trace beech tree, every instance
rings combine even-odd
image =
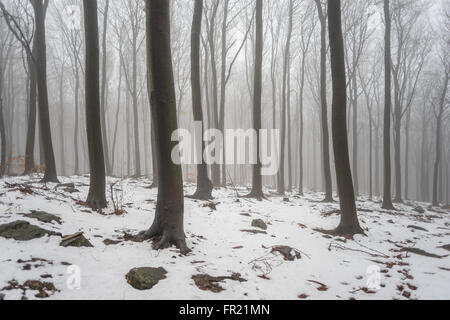
[[[200,68],[200,44],[201,28],[203,12],[203,0],[195,0],[191,37],[191,76],[192,98],[193,111],[194,121],[202,122],[202,130],[201,135],[203,138],[203,130],[204,126],[201,93]],[[208,200],[212,198],[211,194],[213,186],[208,176],[207,164],[202,160],[201,164],[197,165],[197,190],[193,196],[196,199]],[[201,158],[203,159],[203,156],[205,145],[202,138],[201,153]]]
[[[156,134],[156,146],[158,150],[158,163],[159,173],[158,196],[154,222],[150,229],[139,234],[137,239],[142,241],[154,238],[154,249],[164,249],[174,244],[182,253],[187,253],[189,250],[186,244],[184,229],[184,196],[181,166],[174,163],[171,158],[171,154],[176,145],[171,139],[172,134],[177,128],[176,102],[174,80],[171,56],[170,21],[169,2],[165,0],[146,0],[147,26],[147,51],[150,85],[151,108]]]
[[[104,148],[103,150],[100,110],[100,84],[99,77],[100,73],[98,25],[97,0],[83,0],[84,10],[86,60],[85,75],[86,123],[86,128],[88,144],[90,171],[90,187],[88,195],[87,202],[91,208],[99,210],[107,206],[105,191],[106,182],[105,175]]]
[[[325,197],[324,202],[333,202],[333,194],[331,174],[330,163],[330,152],[329,139],[328,118],[327,95],[326,84],[327,86],[327,78],[326,55],[327,50],[326,37],[327,23],[326,14],[322,6],[321,0],[315,0],[321,27],[321,38],[320,61],[320,91],[321,113],[322,143],[323,170],[325,183]]]
[[[255,53],[254,83],[253,104],[253,127],[257,132],[256,148],[257,160],[255,165],[253,165],[253,177],[252,190],[249,197],[253,197],[261,200],[264,196],[262,188],[261,163],[260,154],[260,130],[262,126],[261,110],[262,88],[262,74],[263,52],[263,0],[256,0],[256,30]]]
[[[363,233],[358,220],[355,201],[355,197],[348,148],[348,143],[346,118],[347,112],[346,77],[345,68],[344,43],[342,34],[341,13],[341,7],[340,0],[328,0],[329,37],[330,47],[333,90],[332,117],[333,142],[335,161],[337,182],[341,211],[341,221],[334,233],[345,235],[351,235]]]
[[[384,0],[385,37],[385,95],[384,122],[383,138],[384,150],[384,176],[383,199],[382,208],[384,209],[393,210],[391,187],[391,106],[392,102],[391,97],[391,17],[389,0]]]
[[[50,120],[47,83],[47,68],[46,45],[46,35],[45,20],[48,4],[48,0],[30,0],[33,6],[35,15],[35,19],[36,54],[37,85],[38,89],[39,121],[39,125],[41,136],[41,140],[45,162],[45,173],[42,182],[59,182],[56,173],[56,166],[53,148]]]

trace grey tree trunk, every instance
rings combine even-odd
[[[263,51],[263,0],[256,0],[256,31],[255,54],[254,84],[253,103],[253,127],[257,132],[257,139],[256,143],[257,161],[255,165],[253,165],[253,171],[252,190],[249,196],[256,198],[261,200],[264,196],[262,188],[261,163],[260,154],[260,130],[262,126],[261,104],[262,96],[262,73]]]
[[[335,159],[337,183],[339,195],[341,211],[341,220],[338,228],[334,231],[336,234],[351,235],[363,233],[363,231],[359,224],[356,209],[355,198],[349,157],[347,131],[346,117],[347,113],[347,104],[345,66],[344,49],[341,22],[341,7],[340,0],[328,0],[329,37],[331,57],[333,91],[332,118],[333,142]]]
[[[49,111],[47,81],[47,69],[45,23],[46,12],[48,4],[48,0],[32,0],[32,2],[35,14],[35,34],[37,45],[36,63],[37,75],[38,98],[40,127],[45,163],[45,173],[42,182],[59,182],[57,177],[55,160],[53,147]]]
[[[105,191],[106,186],[104,154],[102,139],[100,107],[100,86],[99,75],[100,77],[98,25],[97,0],[83,0],[84,12],[86,57],[85,77],[86,129],[88,144],[90,171],[90,188],[86,202],[93,209],[100,210],[107,206]]]
[[[101,66],[102,74],[100,104],[101,126],[103,146],[104,146],[104,153],[106,173],[108,175],[112,175],[109,153],[109,146],[107,133],[106,122],[106,91],[107,73],[106,69],[107,57],[107,47],[106,43],[108,22],[109,0],[106,0],[105,4],[103,22],[102,50],[102,68]]]
[[[146,0],[147,22],[147,54],[150,79],[151,99],[151,107],[156,135],[156,144],[158,151],[158,159],[159,177],[158,196],[154,222],[148,231],[141,233],[138,237],[139,241],[153,238],[160,240],[154,243],[154,249],[162,249],[174,245],[183,253],[190,251],[186,245],[184,229],[184,202],[182,173],[181,166],[174,163],[171,158],[171,153],[177,142],[171,141],[171,135],[177,128],[177,123],[175,89],[171,56],[170,25],[169,2],[165,0]]]
[[[321,51],[320,56],[321,64],[320,62],[321,76],[320,82],[321,90],[320,88],[321,112],[322,140],[322,149],[325,189],[325,197],[324,202],[333,202],[333,194],[330,164],[330,155],[329,136],[328,121],[327,98],[327,91],[326,87],[327,83],[326,60],[326,52],[327,48],[326,39],[326,34],[327,24],[326,17],[323,11],[322,5],[320,0],[315,0],[318,10],[321,27]]]
[[[389,0],[384,0],[385,33],[385,97],[384,120],[384,136],[383,140],[384,146],[384,177],[383,200],[382,208],[384,209],[393,210],[391,187],[391,110],[391,103],[392,105],[391,96],[391,17],[390,13]]]
[[[195,4],[193,18],[191,36],[191,78],[193,113],[194,121],[202,123],[202,128],[201,135],[203,138],[204,126],[201,93],[200,70],[200,40],[202,23],[203,9],[203,0],[195,0]],[[211,181],[209,180],[207,166],[203,160],[203,156],[205,145],[202,138],[201,151],[201,164],[197,165],[197,189],[195,193],[192,197],[196,199],[208,200],[212,198],[212,194],[211,194],[213,186]]]

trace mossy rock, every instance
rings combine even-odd
[[[130,270],[126,277],[127,282],[134,288],[138,290],[147,290],[151,289],[162,280],[166,278],[167,271],[161,267],[157,268],[147,267],[143,267],[141,268],[134,268]]]
[[[253,227],[259,228],[263,230],[267,230],[267,225],[263,220],[259,219],[255,219],[254,221],[253,219],[251,226],[252,224],[252,228]]]
[[[0,225],[0,237],[8,239],[13,239],[19,241],[27,241],[43,237],[46,235],[51,236],[60,236],[62,234],[51,231],[43,229],[37,226],[33,225],[26,221],[19,220],[8,224]]]
[[[61,224],[61,218],[55,215],[42,211],[32,211],[34,212],[28,214],[24,214],[25,217],[33,219],[36,219],[41,222],[46,223],[51,223],[55,222],[59,224]]]

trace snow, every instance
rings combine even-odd
[[[380,210],[380,204],[364,198],[357,203],[361,225],[366,230],[366,236],[357,235],[353,239],[331,238],[313,229],[332,229],[338,225],[339,216],[322,214],[338,209],[338,204],[320,204],[321,194],[308,192],[303,198],[290,194],[288,203],[268,190],[269,199],[261,202],[242,198],[237,203],[235,189],[214,191],[217,210],[204,206],[207,202],[185,199],[185,228],[188,245],[193,251],[187,256],[181,256],[175,248],[154,252],[149,242],[139,243],[124,241],[116,245],[104,245],[104,239],[118,240],[125,232],[134,234],[149,227],[153,220],[157,189],[148,189],[150,182],[146,179],[126,179],[108,178],[108,200],[110,184],[119,181],[116,187],[122,187],[126,213],[120,216],[112,215],[112,203],[102,214],[88,210],[77,201],[85,200],[88,190],[89,177],[75,176],[61,179],[61,183],[73,183],[80,192],[70,194],[52,184],[43,185],[38,183],[39,176],[7,178],[0,182],[0,225],[22,219],[40,227],[67,235],[82,231],[95,248],[66,248],[59,246],[61,238],[56,236],[42,238],[26,242],[0,238],[0,293],[7,299],[21,299],[23,290],[3,290],[13,278],[22,284],[28,280],[51,281],[59,291],[50,295],[49,299],[232,299],[279,299],[296,300],[301,294],[309,299],[407,299],[403,294],[412,299],[450,299],[450,257],[439,259],[399,251],[400,247],[414,247],[442,256],[449,252],[439,247],[450,244],[450,212],[442,209],[429,211],[426,204],[397,205],[398,211]],[[133,267],[163,267],[168,271],[167,277],[150,290],[138,291],[126,282],[125,276]],[[247,282],[227,280],[219,285],[226,289],[219,293],[200,290],[191,279],[193,275],[229,276],[238,272]],[[47,224],[20,215],[33,210],[44,211],[61,217],[62,224]],[[289,246],[301,252],[301,259],[285,262],[282,257],[270,253],[270,247],[280,245]],[[367,272],[372,265],[380,268],[381,286],[378,290],[367,290],[369,276]],[[67,263],[78,266],[81,273],[81,287],[75,290],[66,284],[72,272]],[[268,225],[267,234],[251,234],[240,230],[255,230],[251,225],[252,219],[263,219]],[[31,183],[32,194],[12,190],[5,183]],[[32,258],[41,258],[47,260],[33,263],[30,270],[23,270],[24,263],[18,263],[19,259],[27,261]],[[185,194],[193,194],[195,185],[185,185]],[[35,299],[36,291],[27,290],[25,294],[28,299]],[[414,211],[416,205],[426,209],[424,215]],[[411,225],[422,227],[428,231],[412,229]],[[42,274],[50,274],[53,278],[41,279]],[[327,290],[318,290],[323,283]],[[242,195],[247,191],[240,189]]]

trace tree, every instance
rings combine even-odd
[[[322,136],[323,162],[325,185],[325,197],[324,202],[333,202],[333,194],[330,164],[329,137],[328,121],[327,98],[326,83],[327,85],[326,54],[327,49],[326,40],[326,32],[327,26],[326,15],[323,10],[321,0],[315,0],[318,11],[321,28],[321,38],[320,69],[321,69],[320,76],[320,84],[321,116]]]
[[[112,174],[111,165],[109,154],[108,139],[106,127],[106,102],[107,72],[107,45],[106,41],[107,37],[108,17],[110,2],[109,0],[106,0],[105,4],[103,20],[102,50],[102,57],[101,70],[102,70],[100,98],[101,126],[103,144],[104,148],[104,152],[106,173],[110,176]]]
[[[315,16],[313,12],[314,6],[309,5],[302,20],[301,27],[301,39],[300,43],[301,55],[301,62],[299,78],[298,80],[299,88],[299,131],[299,195],[304,196],[304,103],[305,77],[307,56],[311,43],[312,36],[316,26]],[[308,15],[310,18],[310,23],[307,25]]]
[[[291,39],[293,26],[293,19],[294,9],[293,0],[290,0],[289,5],[289,12],[287,36],[286,40],[286,44],[284,54],[283,78],[282,87],[281,120],[281,139],[280,166],[278,176],[278,183],[277,190],[280,195],[285,195],[285,158],[286,136],[286,126],[287,100],[288,72],[290,56]]]
[[[84,7],[85,39],[86,53],[85,82],[86,86],[85,90],[86,102],[86,128],[88,144],[90,171],[90,187],[87,200],[87,204],[94,209],[99,210],[107,206],[105,191],[105,167],[103,149],[101,125],[100,110],[99,55],[98,21],[97,4],[97,0],[83,0]]]
[[[448,50],[450,47],[450,38],[444,42],[440,58],[441,62],[441,68],[443,71],[443,78],[441,82],[439,97],[437,107],[433,101],[434,112],[436,120],[436,135],[435,158],[433,178],[433,189],[432,206],[439,206],[438,191],[438,187],[439,171],[441,166],[442,156],[442,129],[443,125],[442,123],[447,110],[449,109],[449,104],[447,95],[450,78],[450,60],[448,56]]]
[[[253,128],[257,131],[256,150],[256,163],[253,167],[253,177],[252,190],[249,197],[253,197],[261,200],[264,196],[262,188],[262,184],[260,150],[260,130],[262,126],[261,108],[262,92],[262,73],[263,51],[263,19],[262,15],[263,11],[263,0],[256,0],[256,31],[255,54],[254,84],[253,103]]]
[[[203,137],[203,129],[204,125],[202,108],[200,74],[200,44],[201,28],[203,12],[203,0],[195,0],[194,12],[193,17],[191,36],[191,76],[192,98],[193,111],[194,121],[202,122],[202,132],[201,136]],[[213,187],[211,181],[209,180],[207,166],[202,159],[201,164],[197,165],[197,189],[193,197],[196,199],[208,200],[212,198],[211,192]],[[201,157],[203,160],[203,156],[205,145],[202,138],[201,151]]]
[[[341,9],[340,0],[328,0],[329,37],[331,57],[332,78],[333,88],[332,119],[333,142],[337,182],[341,211],[341,221],[334,233],[344,235],[364,234],[359,224],[356,208],[354,190],[348,148],[347,125],[346,121],[347,111],[346,79],[345,66],[344,47],[341,23]]]
[[[0,36],[2,41],[0,43],[0,124],[1,148],[0,177],[4,176],[6,168],[6,154],[7,150],[6,132],[4,114],[3,93],[4,95],[4,79],[7,62],[11,52],[12,44],[10,39],[10,35],[5,35],[0,30]]]
[[[34,22],[31,15],[27,12],[26,12],[24,20],[9,13],[4,4],[0,0],[0,7],[8,27],[16,39],[21,44],[23,49],[26,53],[26,66],[28,69],[28,81],[29,85],[28,92],[28,111],[27,132],[25,156],[25,166],[24,175],[30,174],[34,169],[34,150],[36,126],[36,109],[37,85],[35,60],[36,54],[36,37],[34,37]],[[26,11],[24,4],[19,3],[20,6]]]
[[[384,120],[384,136],[383,140],[384,146],[384,177],[383,200],[382,209],[393,210],[391,187],[391,110],[391,103],[392,105],[391,96],[391,20],[389,0],[384,0],[385,35],[385,97]]]
[[[189,250],[186,244],[184,229],[184,202],[182,173],[181,166],[174,163],[171,158],[171,153],[177,144],[171,140],[171,135],[177,128],[176,102],[173,70],[171,56],[170,25],[169,2],[165,0],[146,0],[147,24],[147,53],[150,81],[151,107],[156,136],[156,146],[158,150],[158,163],[159,173],[158,196],[154,222],[148,231],[141,232],[136,239],[142,241],[155,238],[154,249],[164,249],[174,244],[182,253],[187,253]]]
[[[46,51],[45,18],[48,5],[48,0],[31,0],[35,14],[35,23],[36,29],[35,33],[37,49],[36,50],[36,61],[37,79],[38,95],[39,117],[39,121],[41,136],[41,140],[44,153],[45,163],[45,173],[42,182],[59,182],[57,177],[55,160],[53,147],[49,111],[47,80],[47,64]]]

